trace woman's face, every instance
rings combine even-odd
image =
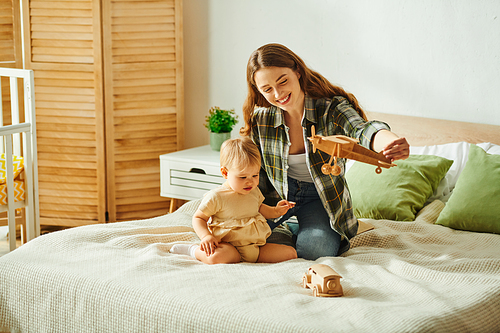
[[[287,67],[265,67],[256,71],[254,75],[254,80],[258,90],[266,99],[270,104],[289,112],[292,111],[303,111],[304,99],[304,93],[301,89],[299,81],[300,74]]]

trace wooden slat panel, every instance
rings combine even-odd
[[[73,1],[49,1],[29,0],[30,20],[30,35],[31,47],[30,54],[32,62],[65,63],[83,63],[94,64],[94,48],[92,43],[95,39],[96,33],[99,34],[99,30],[95,30],[93,18],[94,13],[93,8],[94,5],[92,0]]]
[[[46,215],[54,215],[54,211],[59,213],[55,216],[63,217],[67,218],[70,214],[79,219],[83,219],[80,213],[95,214],[94,209],[90,206],[86,206],[80,205],[74,208],[70,206],[61,204],[48,204],[44,204],[43,207],[49,213]]]
[[[40,190],[39,195],[43,197],[63,198],[64,199],[71,198],[87,200],[91,201],[93,205],[94,205],[98,198],[97,192],[89,191],[84,191],[82,188],[77,191],[68,191],[57,189],[54,187],[51,189],[44,189]]]
[[[164,78],[157,78],[151,77],[153,78],[136,79],[136,82],[130,81],[128,80],[118,81],[114,82],[117,84],[113,87],[139,87],[137,88],[146,87],[151,87],[175,84],[175,76],[171,78],[166,77]]]
[[[58,9],[54,7],[64,3],[65,2],[50,2],[55,5],[49,8],[45,8],[41,9],[37,8],[32,8],[30,12],[32,16],[37,17],[59,17],[63,18],[68,17],[83,18],[87,18],[92,15],[92,10],[86,10]],[[31,5],[38,3],[38,1],[31,1]],[[89,0],[85,2],[90,2]],[[83,20],[79,22],[84,22]]]
[[[156,217],[162,215],[169,213],[169,210],[164,208],[154,209],[157,207],[161,207],[166,205],[168,206],[170,201],[167,201],[167,203],[162,202],[155,206],[149,205],[141,205],[139,211],[134,211],[130,213],[120,213],[119,216],[120,220],[131,220],[136,219],[138,214],[141,214],[141,218],[144,219]],[[124,206],[125,207],[133,207],[132,205]]]
[[[92,219],[90,216],[88,220],[84,220],[76,218],[67,219],[63,218],[45,217],[41,217],[40,220],[40,224],[42,225],[63,226],[70,227],[74,227],[84,225],[89,225],[98,223],[100,222],[96,222],[96,219]]]
[[[76,24],[91,25],[94,23],[93,22],[92,18],[86,17],[65,17],[43,16],[33,16],[31,19],[31,23],[34,24]]]
[[[96,184],[96,177],[95,170],[74,170],[78,172],[78,175],[64,175],[66,174],[70,174],[69,169],[62,170],[61,173],[59,169],[57,172],[51,173],[51,169],[56,170],[56,168],[44,167],[40,167],[40,170],[47,170],[47,173],[46,173],[40,177],[40,182],[51,182],[56,174],[60,179],[60,184],[66,183],[71,184]]]
[[[182,148],[183,127],[178,125],[183,113],[183,101],[179,99],[179,82],[176,77],[182,74],[182,59],[178,51],[181,47],[181,2],[173,0],[143,1],[137,2],[118,0],[111,0],[107,6],[103,5],[104,23],[103,28],[104,38],[108,42],[104,44],[105,66],[106,96],[106,108],[114,111],[106,117],[108,174],[108,209],[111,221],[135,218],[144,218],[153,212],[158,215],[167,213],[167,200],[159,196],[159,155]]]
[[[13,0],[5,0],[0,2],[0,61],[2,67],[4,63],[15,63],[16,58],[15,47],[15,40],[14,36],[15,32],[14,23],[14,7]]]
[[[156,16],[138,16],[136,17],[123,17],[125,18],[118,17],[114,17],[113,21],[115,25],[138,24],[136,25],[148,24],[167,23],[171,23],[175,22],[175,20],[173,16],[172,17]]]
[[[10,68],[23,68],[22,57],[21,19],[20,4],[18,0],[2,0],[0,3],[0,66]]]
[[[51,189],[54,190],[58,191],[63,190],[72,190],[74,187],[70,184],[60,183],[58,184],[53,184]],[[85,183],[80,185],[80,189],[83,191],[86,191],[91,192],[95,189],[95,185],[93,184],[89,184]]]
[[[154,151],[159,155],[164,154],[167,152],[172,152],[176,150],[176,145],[175,140],[170,140],[173,142],[169,142],[162,144],[151,144],[148,151]],[[139,154],[144,151],[139,147],[126,147],[122,148],[118,147],[114,150],[116,150],[117,161],[124,160],[126,159],[126,153],[131,154]]]
[[[101,54],[100,0],[53,1],[33,0],[24,0],[25,11],[24,16],[25,27],[29,27],[25,33],[27,68],[33,69],[35,74],[35,99],[37,111],[37,127],[40,207],[41,223],[70,226],[106,222],[105,185],[104,134],[102,88],[102,58]]]
[[[89,117],[85,117],[81,116],[77,117],[72,117],[62,116],[52,117],[38,114],[37,117],[37,123],[44,124],[73,124],[92,125],[96,126],[95,119],[96,118]]]
[[[87,169],[94,169],[96,164],[97,160],[95,155],[70,154],[68,153],[62,154],[44,153],[40,153],[43,159],[47,161],[51,159],[59,161],[57,163],[66,162],[78,162],[79,170],[84,165],[90,166]],[[71,166],[76,165],[71,163],[66,163]],[[56,164],[54,165],[60,166],[60,164]]]
[[[134,219],[133,214],[137,215],[137,211],[143,211],[144,217],[145,218],[153,217],[166,214],[169,211],[165,209],[165,202],[161,201],[163,202],[152,203],[133,205],[128,205],[123,208],[120,214],[125,219]],[[152,212],[153,209],[156,212]],[[145,207],[147,210],[146,212]]]
[[[85,198],[77,193],[76,193],[71,197],[67,196],[63,197],[56,197],[52,196],[40,195],[40,203],[41,201],[40,208],[46,203],[66,205],[67,211],[71,212],[74,209],[69,206],[75,205],[73,206],[96,206],[99,200],[90,198],[91,199]],[[94,216],[96,216],[94,208]],[[44,217],[48,215],[44,213]]]
[[[145,190],[139,192],[147,192],[144,194],[149,194],[149,196],[145,195],[139,195],[142,193],[136,193],[139,191],[133,191],[136,195],[132,194],[130,197],[120,198],[116,198],[116,204],[119,206],[123,205],[123,206],[127,205],[136,204],[145,204],[159,202],[165,202],[164,198],[160,197],[156,191],[154,191],[154,193],[150,191]]]
[[[3,125],[8,125],[12,124],[11,119],[11,112],[8,111],[11,109],[10,94],[10,85],[9,78],[1,78],[1,86],[2,108],[2,117]]]
[[[42,9],[40,8],[48,9],[52,9],[56,8],[63,9],[92,9],[92,3],[89,1],[50,1],[33,0],[31,3],[31,9]]]
[[[20,11],[19,2],[15,0],[2,0],[0,3],[0,67],[15,68],[22,68],[22,50],[20,28]],[[10,82],[8,78],[2,78],[0,85],[0,92],[2,99],[2,125],[12,125],[10,93]],[[23,86],[22,80],[18,80],[18,102],[21,110],[24,106],[23,88],[19,88]],[[24,114],[20,114],[20,120],[24,122]]]
[[[38,145],[42,147],[37,150],[42,151],[46,148],[47,149],[52,149],[53,145],[55,147],[59,146],[60,147],[67,147],[71,148],[82,147],[97,147],[97,143],[89,141],[79,140],[66,140],[66,143],[61,140],[55,140],[52,138],[38,138]]]

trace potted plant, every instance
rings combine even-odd
[[[237,122],[238,115],[235,115],[234,109],[228,110],[224,110],[218,107],[214,107],[210,108],[209,113],[206,117],[205,127],[209,130],[210,134],[210,145],[213,150],[219,151],[221,146],[223,142],[231,137],[231,132],[234,126]]]

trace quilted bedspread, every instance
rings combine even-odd
[[[340,257],[326,257],[313,261],[298,259],[276,264],[258,264],[206,265],[187,256],[171,254],[167,251],[175,243],[194,243],[199,241],[191,226],[191,217],[199,202],[193,200],[174,213],[152,219],[78,227],[41,236],[0,258],[0,331],[28,332],[322,332],[492,332],[500,328],[500,235],[458,231],[433,224],[444,204],[437,201],[423,209],[414,222],[398,222],[386,220],[366,220],[376,227],[355,237],[352,248]],[[314,262],[329,265],[341,275],[344,296],[328,298],[313,297],[311,290],[302,287],[301,280],[304,273]]]

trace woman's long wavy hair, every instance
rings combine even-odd
[[[366,115],[353,94],[346,92],[343,88],[333,85],[323,76],[307,67],[302,59],[289,49],[281,44],[267,44],[262,46],[253,52],[250,57],[247,66],[247,76],[248,94],[243,106],[243,113],[245,124],[240,130],[241,135],[245,136],[250,135],[252,115],[255,107],[270,107],[271,105],[259,91],[254,80],[254,76],[255,72],[262,68],[271,67],[287,67],[300,74],[299,81],[301,89],[309,96],[315,99],[322,98],[331,98],[335,96],[344,96],[360,115],[366,120]]]

